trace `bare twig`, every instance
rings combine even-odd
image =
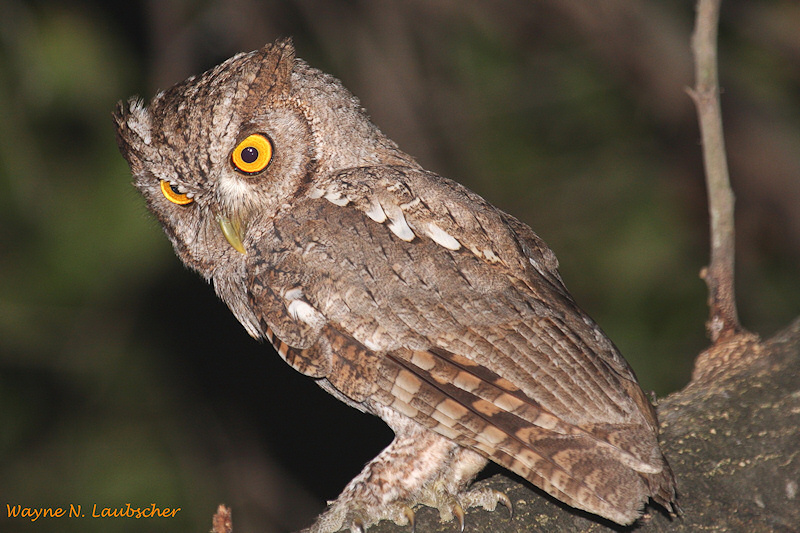
[[[717,71],[717,27],[721,0],[698,0],[696,21],[692,42],[692,48],[695,62],[696,86],[688,91],[696,105],[701,132],[710,217],[711,251],[710,265],[700,273],[709,288],[710,315],[707,328],[710,339],[715,343],[742,331],[737,314],[734,287],[734,197],[729,181],[723,134]]]
[[[212,523],[213,527],[210,533],[232,533],[232,514],[230,509],[224,505],[220,504],[217,511],[213,517]]]

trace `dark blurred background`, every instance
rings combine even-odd
[[[427,168],[460,181],[531,225],[558,254],[564,279],[580,304],[599,322],[633,365],[644,387],[664,395],[686,384],[693,357],[705,347],[706,288],[697,275],[708,255],[707,211],[695,111],[684,89],[693,83],[689,44],[693,20],[693,2],[424,0],[382,1],[129,0],[124,2],[1,0],[0,7],[0,518],[1,532],[203,532],[218,503],[232,504],[238,532],[270,533],[303,527],[392,436],[382,423],[343,406],[284,364],[268,346],[252,341],[206,284],[182,267],[131,185],[127,166],[117,151],[110,115],[116,101],[137,93],[145,98],[240,51],[251,50],[282,36],[293,36],[300,57],[342,79],[361,100],[379,126]],[[800,313],[800,10],[796,1],[724,1],[720,56],[724,114],[733,186],[737,195],[737,287],[742,323],[767,337]],[[8,519],[5,505],[117,507],[126,505],[182,508],[174,519]]]

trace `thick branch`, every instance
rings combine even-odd
[[[699,0],[695,28],[692,40],[692,47],[695,63],[696,85],[689,92],[697,108],[701,133],[709,204],[711,245],[710,266],[701,273],[709,289],[710,318],[707,324],[708,334],[713,342],[741,332],[736,307],[734,285],[734,197],[729,181],[723,134],[717,71],[717,26],[721,0]]]

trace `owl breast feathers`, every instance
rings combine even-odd
[[[463,507],[509,504],[504,495],[468,487],[488,459],[504,466],[568,504],[627,525],[638,518],[649,498],[671,510],[676,495],[674,478],[658,444],[656,415],[627,363],[597,325],[578,308],[559,277],[555,255],[529,227],[458,184],[421,168],[373,125],[357,100],[335,79],[296,59],[290,41],[279,41],[258,51],[239,55],[156,96],[147,107],[135,99],[118,104],[115,115],[120,149],[131,166],[135,185],[158,218],[182,261],[208,279],[251,336],[268,339],[286,362],[347,404],[385,419],[395,432],[395,441],[356,477],[309,531],[361,530],[382,519],[413,523],[413,506],[423,504],[438,508],[442,517],[463,519]]]

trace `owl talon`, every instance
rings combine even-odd
[[[355,519],[354,519],[352,524],[350,527],[351,532],[354,533],[365,533],[365,529],[363,521],[357,518]]]
[[[456,503],[453,507],[452,512],[456,519],[458,523],[459,527],[459,533],[463,533],[465,526],[465,513],[463,508],[460,504]]]
[[[512,519],[514,516],[514,512],[513,505],[509,497],[505,493],[495,490],[491,490],[497,499],[497,502],[501,504],[508,509],[509,513],[509,519]]]
[[[411,527],[411,533],[416,533],[416,528],[415,513],[411,507],[405,506],[403,512],[408,520]]]

